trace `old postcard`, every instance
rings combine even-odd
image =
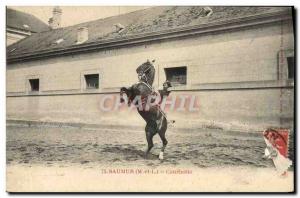
[[[7,173],[6,175],[7,192],[294,192],[294,150],[294,93],[295,81],[294,8],[290,6],[143,6],[94,6],[90,7],[78,6],[7,6],[6,11],[6,138]]]

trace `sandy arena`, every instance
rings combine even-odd
[[[271,160],[263,159],[265,144],[260,134],[249,133],[225,132],[221,130],[211,129],[202,129],[189,131],[167,130],[168,143],[163,162],[158,159],[161,143],[159,137],[155,135],[153,154],[146,160],[144,154],[146,147],[145,132],[136,130],[87,129],[59,127],[35,127],[7,126],[7,191],[38,191],[42,192],[49,191],[133,191],[199,191],[203,192],[210,191],[286,191],[293,191],[293,171],[289,171],[288,177],[282,177],[277,174]]]

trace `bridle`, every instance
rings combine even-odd
[[[151,68],[149,66],[146,70],[138,73],[139,82],[144,83],[152,92],[153,90],[153,89],[151,85],[149,84],[147,74],[146,76],[146,72]],[[143,80],[143,79],[146,81],[145,83]]]

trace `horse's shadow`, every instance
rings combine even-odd
[[[146,153],[141,149],[139,149],[131,145],[126,145],[128,144],[122,145],[111,145],[107,144],[102,148],[101,152],[106,153],[114,154],[116,155],[120,155],[120,158],[126,161],[135,161],[143,159],[147,159],[150,160],[154,159],[158,159],[158,155],[157,155],[150,153],[147,156]]]

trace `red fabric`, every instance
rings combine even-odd
[[[268,130],[264,131],[264,136],[272,145],[272,146],[278,150],[280,154],[287,158],[288,156],[288,146],[289,130],[287,129],[266,129]]]

